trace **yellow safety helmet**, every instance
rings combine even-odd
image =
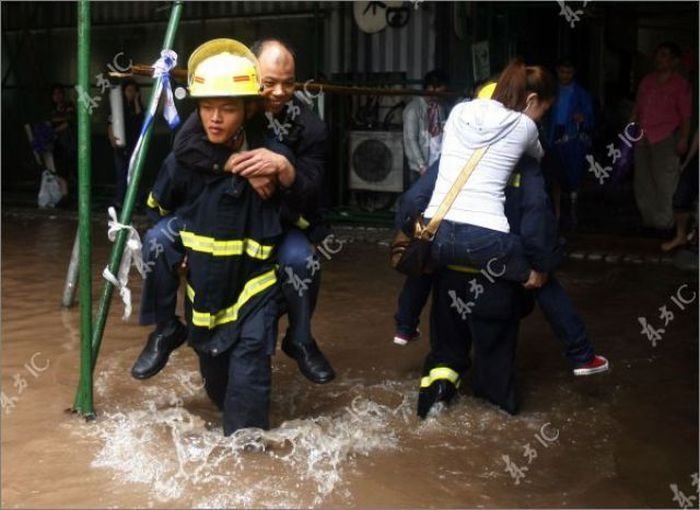
[[[477,95],[478,99],[491,99],[495,90],[497,83],[495,82],[489,82],[482,87]]]
[[[191,98],[259,96],[261,88],[258,62],[255,56],[248,47],[236,40],[225,38],[209,40],[194,50],[188,61],[188,87]]]

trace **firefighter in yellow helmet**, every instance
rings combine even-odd
[[[285,234],[278,251],[278,259],[284,305],[287,313],[287,328],[281,343],[281,351],[295,360],[301,373],[309,380],[317,384],[327,384],[335,378],[335,372],[313,335],[312,319],[321,288],[320,244],[330,251],[336,252],[342,248],[342,243],[335,240],[321,210],[322,185],[328,162],[328,131],[324,123],[306,103],[294,95],[295,59],[292,49],[281,41],[267,38],[257,41],[250,47],[259,60],[263,99],[260,110],[248,120],[248,124],[258,124],[268,137],[276,138],[293,152],[294,166],[270,150],[263,148],[248,151],[244,154],[234,155],[220,151],[206,141],[198,116],[194,114],[189,116],[175,138],[173,149],[178,159],[206,172],[216,165],[242,177],[265,176],[273,179],[283,199],[283,223]]]
[[[210,143],[223,144],[240,143],[239,137],[243,131],[243,123],[245,119],[245,98],[260,97],[260,87],[256,59],[247,47],[233,39],[215,39],[202,45],[193,52],[188,62],[188,87],[190,97],[197,100],[200,118]]]
[[[226,170],[245,178],[265,200],[276,190],[283,198],[282,218],[285,235],[277,252],[282,291],[288,319],[286,333],[281,343],[281,350],[296,361],[302,374],[314,383],[323,384],[332,381],[336,374],[312,334],[311,320],[319,296],[321,273],[316,245],[322,242],[326,246],[329,241],[339,249],[320,210],[321,185],[326,167],[328,134],[325,124],[308,106],[293,95],[294,85],[294,59],[292,50],[279,41],[267,39],[255,43],[253,47],[259,60],[260,80],[265,86],[257,112],[251,111],[258,101],[248,101],[246,112],[246,131],[250,134],[262,131],[288,148],[291,153],[290,160],[267,147],[254,148],[244,153],[232,154],[226,145],[209,143],[199,112],[192,112],[174,139],[173,152],[180,163],[204,173]],[[156,299],[141,302],[157,304],[143,309],[142,323],[151,324],[156,313],[161,317],[175,317],[177,279],[171,278],[166,283],[152,287],[164,290]],[[164,367],[169,353],[178,345],[174,342],[163,342],[163,348],[155,349],[152,355],[145,354],[132,373],[138,378],[151,377]],[[192,95],[209,94],[206,88],[217,82],[202,80],[198,72],[191,76]],[[170,319],[173,329],[162,334],[166,337],[175,333],[178,323]],[[231,76],[224,75],[224,86],[230,82]],[[239,83],[245,83],[245,73],[240,74]],[[194,61],[202,55],[193,55]]]
[[[451,266],[437,270],[421,282],[412,295],[403,299],[404,306],[419,315],[432,289],[430,351],[426,357],[418,395],[417,414],[422,418],[448,404],[453,400],[464,376],[472,364],[470,350],[474,343],[474,368],[470,384],[473,395],[490,401],[509,413],[516,414],[519,408],[515,384],[515,350],[520,320],[532,310],[534,297],[555,334],[563,344],[565,356],[571,364],[574,376],[586,376],[605,372],[610,368],[606,357],[597,354],[586,332],[585,325],[565,291],[553,275],[560,258],[556,222],[546,194],[543,176],[534,158],[524,157],[520,161],[505,191],[505,212],[512,231],[518,234],[527,248],[528,260],[536,267],[549,275],[547,283],[531,295],[522,293],[520,285],[500,279],[505,269],[493,259],[481,270],[473,267]],[[439,162],[437,162],[399,199],[395,226],[410,234],[414,218],[425,209],[437,181]],[[497,83],[491,81],[478,89],[476,96],[482,99],[490,99]],[[465,286],[469,289],[478,289],[478,293],[470,290],[465,294],[454,291]]]
[[[279,198],[273,196],[264,201],[254,189],[252,181],[214,169],[206,173],[187,167],[171,153],[165,160],[149,198],[149,206],[165,217],[147,235],[144,244],[144,259],[151,269],[145,283],[144,298],[151,292],[153,303],[148,304],[158,325],[131,372],[137,378],[150,377],[164,366],[171,351],[187,339],[198,355],[207,394],[223,412],[223,426],[226,436],[243,427],[269,428],[268,415],[271,371],[270,358],[274,351],[278,310],[276,296],[278,289],[275,262],[276,248],[282,233]],[[231,154],[265,145],[287,159],[292,157],[286,148],[246,125],[246,112],[258,100],[260,88],[257,60],[243,44],[231,39],[215,39],[202,45],[193,52],[188,63],[188,84],[190,97],[196,100],[199,118],[208,142]],[[187,260],[186,327],[164,307],[161,318],[159,297],[179,284],[177,270],[186,254]],[[159,254],[152,246],[166,246]],[[178,243],[171,240],[177,234]]]

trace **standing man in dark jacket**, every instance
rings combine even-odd
[[[189,118],[176,138],[174,152],[179,161],[196,170],[207,172],[229,171],[241,177],[255,182],[254,187],[262,198],[268,198],[277,188],[282,196],[286,233],[277,253],[283,279],[282,288],[289,315],[289,328],[282,343],[283,352],[296,360],[302,373],[314,383],[327,383],[335,377],[335,373],[312,337],[310,323],[320,287],[319,260],[311,243],[320,241],[324,236],[318,211],[319,195],[326,158],[326,128],[322,121],[301,102],[293,97],[295,73],[294,55],[288,47],[276,40],[264,40],[250,47],[259,60],[265,112],[253,116],[248,123],[252,126],[267,128],[268,136],[290,148],[295,160],[293,165],[285,158],[265,148],[260,148],[237,154],[207,142],[195,116]],[[168,264],[169,271],[159,271],[157,277],[145,285],[141,324],[148,324],[153,304],[166,303],[161,309],[159,324],[163,321],[167,326],[157,328],[131,370],[136,378],[146,378],[156,374],[167,362],[169,354],[178,346],[177,333],[182,326],[174,313],[178,278],[176,269]],[[158,241],[166,245],[173,236],[166,232]],[[170,225],[170,230],[177,230],[177,226]],[[153,298],[145,299],[149,293]]]

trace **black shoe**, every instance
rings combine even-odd
[[[294,343],[290,340],[289,336],[285,336],[282,342],[281,348],[286,355],[296,360],[300,370],[305,377],[311,381],[318,384],[323,384],[332,381],[335,377],[335,372],[313,339],[308,343]]]
[[[430,386],[424,388],[420,388],[419,392],[417,410],[417,415],[423,419],[427,416],[431,408],[438,402],[443,402],[448,406],[456,394],[456,386],[448,380],[444,379],[435,380]]]
[[[187,337],[187,328],[178,319],[174,319],[164,327],[158,328],[149,335],[147,343],[137,359],[131,370],[132,376],[137,379],[146,379],[152,377],[162,370],[166,364],[171,353],[177,348],[184,343]]]

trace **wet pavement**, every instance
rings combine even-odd
[[[135,316],[122,322],[122,305],[115,296],[95,374],[96,421],[89,423],[64,411],[71,406],[77,382],[79,342],[78,309],[62,310],[60,300],[75,229],[72,219],[59,216],[4,215],[2,227],[2,508],[114,508],[309,507],[326,508],[677,507],[672,486],[685,495],[698,497],[690,476],[698,472],[698,299],[683,306],[698,289],[697,275],[660,263],[613,263],[568,259],[559,276],[581,313],[598,352],[611,359],[610,373],[575,379],[558,343],[538,309],[520,325],[517,379],[522,412],[513,418],[472,397],[467,383],[453,406],[421,423],[415,416],[417,386],[427,346],[427,308],[423,315],[424,339],[403,348],[392,344],[394,305],[402,277],[388,268],[387,249],[374,234],[352,235],[341,251],[323,262],[323,285],[313,331],[339,374],[334,382],[319,387],[306,381],[291,361],[279,352],[273,359],[272,430],[266,433],[245,430],[229,439],[220,435],[220,415],[202,392],[195,354],[187,347],[178,350],[162,373],[147,381],[134,381],[128,372],[150,330],[137,326]],[[94,226],[94,297],[101,291],[101,273],[110,251],[103,220]],[[640,317],[664,331],[655,346],[641,331]],[[588,245],[607,253],[616,240],[592,236]],[[140,293],[139,277],[134,272],[130,283],[136,312]],[[629,248],[630,243],[652,252],[652,242],[627,240],[618,243]],[[659,311],[663,306],[674,315],[665,326]]]

